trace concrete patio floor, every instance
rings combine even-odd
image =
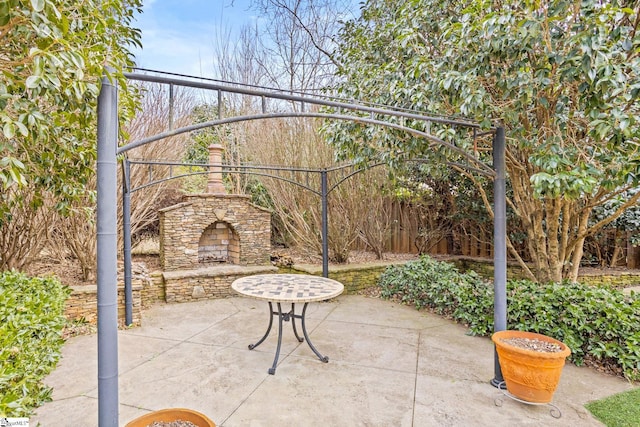
[[[319,351],[330,358],[329,364],[320,362],[305,343],[297,343],[289,323],[284,324],[282,349],[276,375],[266,373],[272,363],[276,345],[276,328],[267,340],[252,351],[246,347],[261,337],[268,323],[267,303],[239,297],[190,303],[157,305],[143,313],[143,326],[119,331],[119,420],[121,425],[149,411],[173,407],[185,407],[205,413],[221,427],[345,426],[601,426],[583,406],[587,402],[630,389],[632,385],[621,379],[598,373],[588,368],[566,365],[553,402],[562,412],[561,419],[552,418],[548,405],[528,405],[504,398],[500,407],[495,403],[503,394],[492,386],[494,353],[491,339],[466,335],[466,328],[426,312],[380,299],[345,295],[329,302],[311,303],[307,311],[307,326],[312,342]],[[98,426],[97,375],[97,337],[91,335],[71,338],[64,346],[62,358],[57,368],[45,381],[54,388],[53,401],[39,408],[29,425],[56,426]]]

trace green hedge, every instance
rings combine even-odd
[[[53,370],[60,356],[60,350],[63,343],[62,332],[66,321],[63,315],[65,300],[71,292],[55,278],[30,278],[23,274],[11,271],[0,273],[0,417],[27,417],[35,409],[50,398],[51,390],[43,384],[44,377]]]
[[[572,350],[571,360],[579,366],[588,356],[619,367],[627,379],[640,380],[640,295],[625,296],[619,291],[605,287],[597,287],[574,283],[551,284],[543,285],[525,280],[507,281],[507,324],[509,329],[535,332],[545,334],[565,342]],[[406,303],[415,305],[418,309],[426,307],[441,315],[454,319],[469,326],[471,334],[488,336],[493,332],[493,284],[485,281],[473,272],[461,273],[453,265],[425,256],[402,267],[389,267],[379,279],[383,298],[397,298]]]

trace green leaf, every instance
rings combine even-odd
[[[18,129],[18,130],[22,136],[27,136],[28,134],[28,130],[26,126],[23,123],[19,122],[14,122]]]
[[[45,0],[31,0],[31,5],[35,12],[41,12],[44,10]]]
[[[60,349],[63,343],[61,332],[66,322],[64,315],[64,303],[70,291],[55,278],[30,278],[21,273],[7,271],[0,274],[0,319],[4,319],[0,326],[0,375],[0,415],[12,417],[28,417],[34,409],[49,399],[51,390],[43,384],[44,377],[55,367],[60,355]]]
[[[30,89],[37,88],[39,84],[42,80],[42,76],[32,75],[27,78],[25,83],[26,87]]]
[[[119,95],[120,112],[125,120],[131,119],[136,109],[137,89],[122,76],[122,70],[132,65],[131,47],[139,42],[140,34],[131,27],[135,12],[141,5],[141,0],[75,1],[30,0],[0,0],[0,17],[5,23],[11,17],[20,18],[11,21],[11,25],[2,28],[4,40],[9,42],[0,44],[0,59],[0,149],[3,157],[9,148],[11,157],[25,161],[25,169],[16,171],[12,177],[6,169],[0,170],[0,185],[27,177],[30,184],[29,191],[67,203],[81,196],[91,176],[95,173],[91,161],[95,156],[96,108],[100,79],[105,63],[114,68],[113,78],[122,89]],[[0,221],[4,220],[13,205],[28,197],[27,190],[16,189],[15,197],[0,198]],[[2,250],[0,262],[11,257]],[[10,140],[20,136],[20,145]],[[20,236],[13,236],[11,241],[18,241]],[[2,228],[3,235],[8,232],[6,228]]]
[[[4,25],[8,24],[11,18],[11,8],[8,1],[3,1],[1,2],[0,3],[0,26],[4,26]]]
[[[3,130],[4,136],[8,139],[13,139],[15,135],[16,130],[15,126],[13,122],[8,122],[3,126]]]

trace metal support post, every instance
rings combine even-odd
[[[321,193],[322,215],[322,257],[323,277],[328,278],[328,261],[329,257],[328,240],[328,195],[327,174],[327,170],[321,170]]]
[[[494,182],[494,332],[505,330],[507,326],[507,313],[506,290],[507,273],[506,250],[506,176],[505,153],[505,131],[503,127],[498,127],[494,136],[493,145],[493,164],[496,174]],[[503,387],[503,378],[496,350],[494,348],[494,378],[490,381],[494,387]]]
[[[132,283],[132,253],[131,230],[131,218],[130,167],[130,163],[126,157],[123,161],[123,232],[124,268],[125,312],[125,324],[128,326],[133,323],[132,313],[133,309]]]
[[[117,85],[104,75],[98,100],[97,149],[97,312],[98,334],[98,414],[100,427],[117,427],[119,406],[118,391],[117,282],[117,166],[116,156],[118,128],[117,105]]]

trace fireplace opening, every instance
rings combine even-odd
[[[216,221],[205,229],[200,238],[198,250],[198,263],[203,264],[227,263],[234,264],[239,264],[240,244],[238,235],[230,224],[223,221]]]

